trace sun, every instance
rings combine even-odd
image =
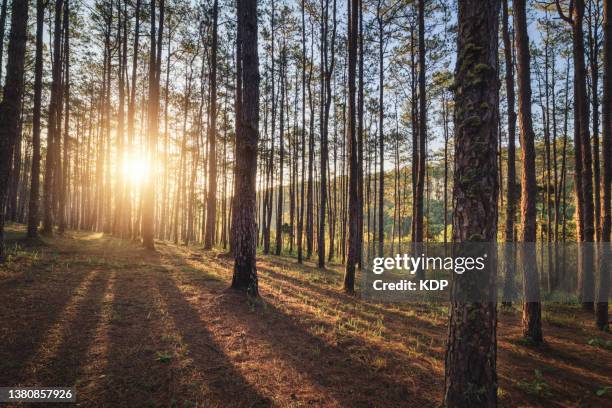
[[[149,170],[148,162],[144,159],[138,158],[128,158],[124,161],[123,168],[123,174],[126,179],[130,181],[131,184],[136,185],[142,184],[146,178]]]

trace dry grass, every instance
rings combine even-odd
[[[384,407],[440,406],[443,387],[447,306],[426,304],[374,304],[340,292],[341,266],[318,270],[313,264],[297,265],[292,258],[261,256],[258,265],[262,298],[254,302],[227,288],[231,273],[231,260],[217,252],[205,252],[198,248],[159,243],[157,253],[146,252],[135,243],[93,233],[69,232],[65,236],[31,242],[21,240],[22,227],[12,226],[9,260],[0,270],[0,385],[75,385],[81,406],[154,406],[255,407],[259,406]],[[520,315],[516,310],[500,313],[498,366],[500,406],[604,406],[612,404],[611,335],[593,330],[591,317],[571,306],[545,306],[545,346],[535,348],[520,342]]]

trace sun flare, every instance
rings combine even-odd
[[[126,179],[132,184],[137,185],[141,184],[146,178],[148,173],[149,167],[147,162],[144,158],[128,158],[124,161],[123,170],[123,174]]]

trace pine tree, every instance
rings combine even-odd
[[[458,10],[458,47],[455,82],[455,155],[453,231],[453,242],[495,242],[497,230],[498,202],[498,174],[496,156],[498,141],[498,90],[497,67],[499,12],[500,2],[496,0],[460,0]],[[496,356],[496,326],[497,318],[496,303],[486,299],[492,299],[495,283],[495,270],[478,275],[454,275],[452,292],[453,296],[471,285],[477,284],[483,298],[481,302],[467,302],[453,298],[450,305],[448,340],[446,352],[445,389],[444,405],[450,407],[495,407],[497,403]]]

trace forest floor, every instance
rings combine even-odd
[[[219,253],[157,241],[157,253],[144,251],[137,243],[94,233],[68,231],[63,237],[26,241],[23,226],[8,226],[9,260],[0,270],[0,386],[76,386],[78,405],[101,407],[173,406],[225,407],[304,406],[327,407],[406,407],[439,406],[443,398],[447,305],[373,304],[339,292],[342,268],[336,264],[321,272],[310,263],[299,267],[292,258],[260,256],[258,262],[261,298],[254,302],[228,288],[233,261]],[[544,305],[545,346],[535,347],[521,341],[519,310],[500,311],[498,338],[499,401],[501,406],[612,406],[612,335],[594,330],[592,317],[575,306]]]

